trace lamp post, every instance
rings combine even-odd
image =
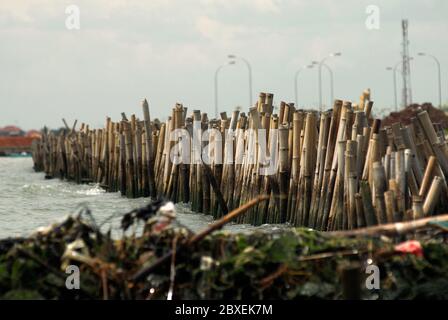
[[[326,68],[328,70],[330,77],[330,102],[331,104],[334,100],[334,80],[333,73],[332,69],[327,65],[328,64],[322,63],[322,66]],[[317,61],[312,61],[312,64],[314,65],[318,65],[321,63]]]
[[[392,71],[393,75],[393,79],[394,93],[394,98],[395,110],[397,113],[398,109],[397,92],[396,78],[396,74],[397,68],[401,63],[401,61],[400,61],[393,67],[387,67],[386,70],[388,70]]]
[[[308,65],[307,65],[300,68],[295,72],[294,81],[294,85],[295,99],[295,103],[298,108],[298,77],[302,70],[307,69],[313,68],[314,65],[312,64]]]
[[[393,72],[393,76],[394,92],[394,96],[395,110],[397,113],[398,109],[397,91],[397,87],[396,74],[398,68],[402,63],[402,61],[398,61],[395,65],[394,67],[386,67],[386,70],[392,70]],[[409,57],[409,59],[410,61],[414,59],[413,57]]]
[[[319,97],[319,107],[321,111],[323,107],[322,102],[322,66],[327,59],[333,57],[341,56],[341,52],[335,52],[337,53],[332,53],[323,59],[318,62],[318,79]]]
[[[233,54],[229,54],[227,58],[232,59],[234,65],[236,59],[239,59],[244,62],[248,70],[249,92],[249,106],[252,107],[252,69],[250,64],[247,59],[243,58],[244,57],[237,56]]]
[[[228,64],[229,65],[232,65],[236,63],[234,62],[236,61],[232,60],[227,63],[227,64],[223,64],[218,67],[215,72],[214,79],[214,89],[215,115],[216,119],[218,116],[218,111],[219,113],[218,106],[218,76],[219,72],[222,68]]]
[[[441,89],[441,69],[439,60],[434,56],[433,55],[422,52],[419,52],[418,55],[421,56],[427,56],[433,59],[436,63],[438,70],[438,86],[439,104],[439,108],[443,107],[442,106]]]
[[[333,103],[334,101],[334,88],[333,73],[332,69],[326,64],[324,63],[321,65],[324,66],[328,71],[330,75],[330,99],[331,99],[330,103]]]

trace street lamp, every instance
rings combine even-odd
[[[298,108],[298,88],[297,90],[298,84],[298,76],[304,68],[305,69],[309,69],[313,68],[314,64],[309,64],[311,65],[307,65],[300,68],[295,72],[294,80],[294,84],[295,100],[296,105]]]
[[[393,67],[386,67],[386,70],[391,71],[393,71],[393,79],[394,95],[394,103],[395,111],[397,111],[397,101],[396,82],[396,78],[395,71]]]
[[[439,108],[443,107],[442,106],[441,89],[441,69],[439,60],[434,56],[433,55],[422,52],[419,52],[418,55],[421,56],[427,56],[433,59],[436,63],[438,70],[438,85],[439,103]]]
[[[326,68],[329,73],[330,77],[330,102],[331,104],[334,100],[334,80],[333,73],[332,69],[327,65],[328,64],[322,63],[322,66]],[[312,64],[315,65],[319,65],[320,62],[316,61],[312,61]]]
[[[401,63],[401,61],[400,61],[393,67],[387,67],[386,70],[389,70],[393,72],[393,80],[394,92],[394,96],[395,110],[397,113],[398,109],[397,92],[396,78],[396,74],[397,68]]]
[[[331,100],[330,103],[333,103],[334,101],[334,89],[333,72],[332,70],[327,64],[323,63],[322,66],[324,66],[328,71],[330,75],[330,96]]]
[[[393,70],[393,78],[394,92],[394,96],[395,110],[397,113],[398,109],[397,90],[397,86],[396,75],[397,69],[402,63],[402,61],[398,61],[395,65],[394,67],[386,67],[386,70]],[[413,60],[414,59],[413,57],[409,57],[409,61]]]
[[[318,78],[319,96],[319,107],[321,111],[323,107],[322,102],[322,66],[324,63],[328,58],[341,56],[341,52],[334,52],[336,53],[332,53],[323,59],[319,62],[318,63]],[[332,73],[331,71],[331,75],[332,77]]]
[[[329,73],[330,77],[330,103],[332,103],[334,98],[334,82],[333,73],[332,69],[327,65],[328,64],[322,63],[322,66],[326,68]],[[319,62],[315,61],[313,61],[313,64],[319,64]]]
[[[234,65],[236,61],[232,60],[227,63],[228,64],[223,64],[218,67],[215,72],[214,79],[214,87],[215,113],[215,119],[216,117],[217,119],[219,110],[218,109],[218,76],[219,72],[224,66],[229,65]]]
[[[234,59],[232,60],[235,64],[235,60],[238,59],[239,59],[244,62],[248,70],[249,89],[249,106],[252,107],[252,69],[250,63],[245,58],[232,54],[228,54],[228,56],[226,56],[230,59]]]

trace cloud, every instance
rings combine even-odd
[[[281,2],[277,0],[255,0],[257,1],[253,1],[253,3],[255,7],[259,12],[268,13],[276,13],[280,12],[280,6]]]
[[[21,23],[29,24],[35,22],[39,17],[43,16],[47,17],[56,15],[57,9],[56,11],[57,6],[54,5],[54,1],[48,0],[16,0],[14,1],[4,1],[0,2],[0,21],[4,20]]]
[[[253,67],[254,97],[260,89],[274,92],[276,100],[293,98],[292,79],[297,68],[314,60],[320,59],[335,51],[342,51],[343,56],[327,61],[335,73],[335,95],[341,98],[357,97],[364,87],[371,87],[377,105],[386,106],[392,104],[391,75],[383,69],[399,59],[401,38],[400,21],[403,16],[410,19],[411,55],[420,50],[429,51],[440,59],[442,65],[447,65],[448,47],[440,35],[448,29],[445,14],[448,2],[432,0],[427,3],[411,2],[404,7],[389,1],[347,0],[342,3],[326,0],[307,1],[297,0],[150,0],[0,0],[0,69],[7,82],[0,85],[0,108],[7,104],[8,110],[0,121],[9,122],[23,114],[39,111],[43,114],[24,118],[31,128],[53,120],[44,116],[58,110],[58,116],[52,118],[59,125],[59,116],[71,112],[95,121],[107,114],[117,114],[143,95],[149,95],[160,115],[166,115],[166,107],[178,100],[202,109],[213,105],[213,76],[217,66],[226,61],[226,54],[233,53],[247,59]],[[245,66],[238,63],[234,67],[223,70],[220,80],[222,92],[220,104],[230,107],[247,102],[247,76]],[[434,81],[426,81],[428,70],[420,68],[426,62],[423,58],[414,60],[416,67],[412,72],[416,100],[430,100],[437,91],[433,89]],[[309,106],[317,101],[317,75],[314,69],[300,75],[300,105]],[[79,5],[81,12],[81,30],[72,33],[65,28],[65,7],[71,4]],[[365,28],[365,7],[369,4],[378,4],[381,10],[381,30],[370,31]],[[63,104],[59,102],[67,97],[70,101]]]
[[[245,28],[234,25],[228,25],[207,16],[199,16],[196,20],[196,28],[203,37],[209,40],[225,41],[229,41],[233,39],[240,34],[244,33]]]
[[[201,2],[204,6],[221,8],[237,10],[242,9],[250,10],[254,10],[260,13],[279,13],[281,9],[282,0],[230,0],[232,1],[226,0],[201,0]]]

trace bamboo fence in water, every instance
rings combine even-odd
[[[397,122],[390,127],[382,128],[380,119],[371,119],[372,102],[369,91],[364,91],[358,104],[336,100],[332,109],[324,112],[296,109],[294,105],[281,102],[277,114],[274,110],[272,93],[260,93],[258,101],[246,114],[237,110],[229,116],[222,112],[219,119],[209,119],[206,113],[194,110],[190,115],[182,104],[176,104],[166,122],[151,120],[147,100],[142,103],[143,120],[132,114],[129,120],[123,112],[121,121],[114,122],[108,117],[104,129],[93,129],[83,123],[77,131],[75,123],[71,129],[64,120],[66,129],[57,134],[47,131],[33,144],[33,158],[36,170],[45,172],[47,176],[72,180],[78,183],[95,182],[112,192],[118,191],[129,197],[164,197],[176,202],[190,203],[192,211],[210,214],[217,218],[261,194],[270,195],[270,199],[255,206],[236,222],[258,225],[266,223],[288,223],[327,231],[357,228],[426,217],[445,212],[448,206],[448,189],[446,179],[448,172],[448,146],[442,129],[432,123],[426,111],[421,111],[406,127]]]

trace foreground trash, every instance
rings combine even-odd
[[[122,228],[129,230],[114,240],[109,232],[101,232],[90,215],[81,214],[76,217],[69,217],[62,222],[39,230],[30,237],[0,240],[0,298],[5,299],[308,299],[375,299],[448,298],[448,248],[446,238],[448,215],[438,216],[436,220],[422,219],[406,223],[383,225],[363,229],[325,233],[302,228],[281,229],[275,232],[257,231],[250,234],[233,234],[223,231],[212,232],[217,225],[195,235],[177,223],[172,204],[161,201],[123,215]],[[73,277],[72,270],[79,270],[79,290],[70,286]],[[142,234],[128,232],[138,227],[138,221],[144,221]]]

